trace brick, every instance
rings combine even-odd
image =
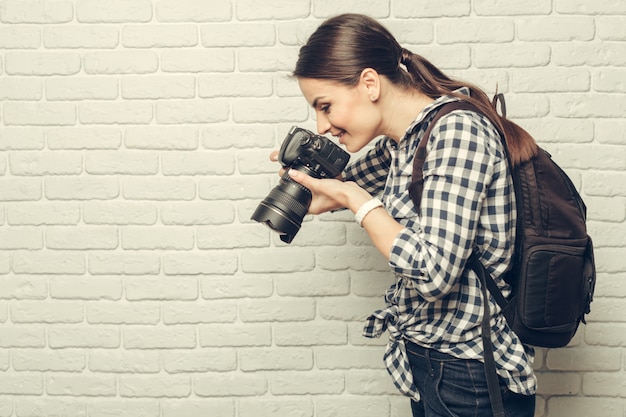
[[[112,0],[106,5],[96,0],[80,0],[76,6],[76,16],[78,21],[82,23],[111,23],[134,22],[149,22],[152,18],[152,3],[148,0],[138,0],[130,3],[123,0]]]
[[[318,266],[324,269],[333,270],[342,270],[350,268],[359,271],[388,271],[389,269],[385,258],[373,247],[355,248],[341,250],[321,248],[316,255]]]
[[[348,417],[364,417],[387,416],[389,412],[389,403],[388,399],[384,397],[380,398],[374,398],[366,403],[361,401],[360,397],[347,397],[331,401],[321,399],[315,399],[316,414],[322,417],[330,417],[339,413],[343,416]]]
[[[184,50],[166,50],[161,53],[161,71],[168,73],[174,73],[187,72],[191,73],[230,72],[234,71],[235,67],[235,55],[233,50],[228,49]]]
[[[21,326],[10,326],[4,325],[0,330],[0,347],[5,348],[44,348],[46,345],[46,335],[44,327],[39,327],[35,325]]]
[[[229,107],[225,101],[219,100],[197,100],[170,100],[157,102],[156,107],[156,122],[162,124],[176,124],[199,123],[211,123],[222,122],[228,120],[230,112]]]
[[[582,391],[585,395],[596,396],[619,397],[624,397],[626,390],[626,382],[624,381],[623,374],[615,372],[588,372],[583,375],[582,380]]]
[[[338,272],[330,272],[322,274],[298,273],[292,273],[274,274],[275,285],[277,294],[283,296],[316,296],[320,297],[327,296],[331,296],[346,295],[350,293],[350,277],[348,273],[343,270]]]
[[[585,200],[588,207],[589,213],[587,217],[589,221],[596,221],[621,222],[626,219],[626,207],[620,199],[600,197],[587,197]]]
[[[595,23],[593,18],[589,17],[560,17],[524,18],[517,21],[517,34],[520,40],[525,41],[589,41],[593,39],[595,35]]]
[[[307,346],[344,345],[347,341],[347,332],[346,325],[340,322],[308,323],[275,323],[272,325],[274,338],[274,343],[278,346]],[[316,356],[316,364],[319,369],[320,366],[320,359],[321,351],[317,349]]]
[[[377,309],[384,308],[382,297],[370,298],[361,298],[343,297],[345,302],[339,304],[337,298],[332,299],[328,298],[318,301],[318,306],[320,317],[327,320],[339,320],[352,321],[357,320],[362,321]]]
[[[90,396],[106,397],[107,396],[115,396],[117,392],[117,386],[116,377],[112,375],[73,375],[54,374],[46,376],[46,392],[50,395]]]
[[[132,126],[125,129],[124,142],[125,146],[130,149],[179,150],[194,150],[198,148],[199,131],[196,127],[186,126]]]
[[[86,263],[84,254],[67,251],[47,251],[33,252],[17,251],[13,253],[12,264],[12,270],[18,274],[75,274],[79,275],[86,272]]]
[[[4,121],[6,125],[21,126],[31,125],[40,126],[67,126],[74,125],[77,120],[77,114],[76,105],[69,103],[60,103],[44,102],[40,103],[20,102],[9,102],[4,104]]]
[[[250,371],[270,371],[299,370],[304,371],[313,369],[313,354],[310,348],[248,348],[248,349],[238,349],[239,365],[240,369],[245,372]]]
[[[122,142],[121,129],[114,127],[97,127],[93,126],[88,128],[75,127],[67,128],[52,128],[47,131],[47,139],[48,147],[53,150],[68,149],[72,149],[76,150],[83,149],[118,149]]]
[[[158,209],[156,205],[149,203],[116,201],[114,202],[85,202],[82,208],[83,212],[83,221],[87,224],[91,224],[104,225],[108,224],[115,225],[151,225],[155,224],[158,218]]]
[[[242,48],[238,50],[238,66],[240,71],[245,72],[269,72],[286,71],[291,72],[296,58],[297,48],[282,48],[268,47],[266,48],[256,47],[254,48]],[[265,110],[271,110],[270,106]]]
[[[386,369],[383,359],[383,349],[379,346],[350,347],[340,346],[335,347],[323,347],[316,350],[316,364],[319,369],[335,370],[346,369],[354,370],[363,369]]]
[[[14,77],[7,77],[4,79],[0,79],[0,99],[5,100],[40,100],[43,96],[43,82],[40,80],[35,80],[30,78]]]
[[[0,130],[0,150],[39,150],[43,149],[45,145],[44,128],[20,127],[5,127]]]
[[[198,396],[203,397],[224,397],[259,396],[265,394],[268,390],[268,383],[265,376],[254,374],[244,374],[237,372],[228,372],[226,373],[207,373],[193,378],[194,393]]]
[[[184,253],[173,255],[165,255],[163,258],[163,270],[166,275],[195,275],[206,274],[210,275],[214,274],[223,275],[234,274],[238,269],[238,259],[237,254],[229,253],[225,253],[222,251],[205,251],[194,253]]]
[[[373,272],[362,271],[358,272],[350,272],[350,285],[351,291],[354,295],[362,297],[370,297],[381,296],[388,289],[390,285],[394,283],[394,278],[392,274],[388,272]]]
[[[3,277],[2,280],[3,289],[0,295],[0,299],[45,299],[48,294],[48,290],[47,281],[45,277],[32,276],[34,277]]]
[[[35,349],[21,349],[12,351],[12,361],[15,371],[53,372],[80,372],[84,370],[86,366],[86,355],[84,351],[71,349],[58,351]]]
[[[137,178],[129,178],[124,179],[122,184],[124,197],[128,200],[155,200],[159,201],[170,200],[191,200],[195,197],[196,189],[195,182],[187,178],[165,178],[153,176],[155,177]]]
[[[397,393],[397,389],[393,384],[392,380],[388,376],[386,369],[381,369],[377,371],[369,370],[356,370],[347,374],[346,377],[346,391],[351,394],[376,396],[393,395]]]
[[[43,377],[34,373],[16,373],[13,372],[9,373],[3,373],[3,377],[0,381],[0,394],[5,395],[42,395],[44,390],[43,385]]]
[[[78,117],[81,123],[86,124],[145,124],[150,123],[153,119],[153,109],[151,103],[125,101],[123,102],[87,102],[79,104],[78,109]]]
[[[104,252],[92,251],[87,254],[90,273],[96,275],[121,274],[136,275],[155,275],[159,273],[160,269],[160,259],[158,255],[150,252],[142,251],[135,251],[127,253],[115,252]]]
[[[191,47],[198,44],[198,31],[194,25],[184,25],[176,24],[160,25],[153,24],[149,25],[125,25],[121,33],[122,45],[128,48],[151,48],[174,47]]]
[[[122,284],[120,279],[115,277],[98,278],[94,277],[83,278],[71,276],[71,277],[49,277],[50,297],[56,299],[65,299],[102,300],[120,300],[122,296]]]
[[[276,146],[276,135],[272,127],[262,124],[248,124],[244,125],[224,126],[216,125],[203,129],[201,133],[201,142],[203,147],[207,149],[226,149],[230,148],[245,149],[255,146],[256,147],[271,148]],[[265,158],[269,159],[269,153],[267,153]]]
[[[226,26],[219,24],[207,24],[200,26],[200,30],[201,44],[205,47],[211,48],[216,47],[271,46],[275,44],[275,29],[274,24],[262,23],[232,23]]]
[[[118,247],[118,231],[116,228],[90,227],[58,227],[51,227],[46,230],[46,247],[52,249],[88,250],[93,249],[114,249]]]
[[[270,325],[266,323],[245,324],[237,323],[230,323],[228,324],[209,324],[199,327],[199,334],[200,346],[204,348],[209,347],[236,347],[259,346],[270,346],[272,338]]]
[[[43,231],[29,228],[10,228],[6,229],[0,229],[0,250],[13,250],[17,249],[32,250],[43,249],[43,237],[42,232]]]
[[[57,301],[53,302],[35,301],[23,301],[18,304],[12,304],[10,307],[10,314],[12,322],[17,323],[79,323],[83,321],[84,317],[84,306],[82,303],[70,302],[63,302]]]
[[[157,173],[159,169],[159,159],[157,154],[149,152],[129,151],[93,151],[88,154],[85,159],[85,172],[92,175],[111,175],[115,174],[126,175],[153,175]]]
[[[78,74],[81,68],[81,59],[79,54],[66,52],[27,52],[21,51],[19,52],[7,52],[4,59],[6,73],[10,75],[27,75],[50,76],[58,75],[63,76]]]
[[[238,409],[240,417],[314,417],[314,409],[312,400],[306,397],[300,398],[281,398],[271,397],[266,399],[244,398],[240,399]]]
[[[54,349],[67,348],[109,348],[114,349],[120,347],[120,329],[112,326],[92,326],[88,327],[82,326],[65,326],[48,327],[47,331],[49,347]]]
[[[189,21],[194,22],[221,22],[230,21],[232,17],[232,1],[228,0],[157,0],[155,3],[155,14],[158,21],[165,22],[185,22]]]
[[[49,397],[27,397],[25,398],[18,398],[15,400],[16,406],[16,413],[21,416],[30,417],[42,416],[47,414],[54,415],[62,415],[87,416],[87,402],[83,400],[79,400],[75,398]]]
[[[626,176],[621,173],[597,172],[590,172],[586,173],[586,180],[583,188],[584,194],[601,197],[626,197],[626,185],[623,180],[626,180]]]
[[[173,202],[160,205],[160,215],[162,223],[166,225],[215,225],[228,224],[232,223],[235,217],[235,211],[233,206],[228,202],[208,201],[210,202],[187,202],[181,203]]]
[[[156,376],[154,375],[148,376],[122,375],[119,379],[119,392],[121,397],[138,397],[167,398],[179,398],[188,397],[191,393],[191,381],[189,376],[177,375]]]
[[[554,158],[563,168],[590,169],[600,166],[604,169],[622,170],[626,169],[626,150],[621,147],[606,145],[602,146],[576,145],[571,144],[562,146],[558,145],[550,146],[550,151]],[[580,155],[581,151],[585,156]]]
[[[117,27],[113,26],[98,26],[90,25],[86,26],[78,25],[65,25],[61,26],[43,27],[43,45],[49,49],[63,48],[112,49],[118,46],[119,42],[119,31]]]
[[[171,303],[167,306],[163,308],[163,322],[166,324],[192,324],[222,322],[235,322],[237,315],[237,305],[231,302],[217,301],[212,301],[208,303],[202,302],[201,304],[180,302],[175,304]]]
[[[197,343],[195,331],[192,326],[170,326],[166,327],[162,326],[140,327],[134,326],[124,328],[123,333],[124,347],[127,349],[190,349],[195,347]]]
[[[315,265],[314,255],[311,251],[297,248],[285,248],[280,252],[274,252],[267,250],[249,250],[242,254],[241,264],[243,272],[251,272],[255,273],[264,272],[296,272],[309,271],[313,269]]]
[[[252,177],[248,176],[244,177],[232,176],[234,177],[223,177],[200,179],[198,183],[198,194],[201,199],[214,201],[220,200],[263,199],[270,190],[268,178],[256,176]]]
[[[288,371],[270,374],[269,378],[270,392],[274,395],[308,395],[341,394],[345,388],[345,380],[343,372],[325,371],[315,371],[305,372]]]
[[[235,171],[235,159],[230,155],[226,153],[216,152],[196,152],[192,153],[186,152],[171,152],[161,158],[162,171],[164,175],[226,175],[232,175]]]
[[[128,399],[92,399],[89,403],[89,417],[109,417],[113,415],[117,417],[160,417],[160,406],[158,400]]]
[[[624,273],[620,273],[618,274],[602,274],[597,278],[594,297],[626,297],[626,282]]]
[[[198,86],[199,96],[203,98],[222,97],[268,97],[272,95],[273,91],[273,80],[271,75],[245,74],[216,74],[211,76],[205,75],[199,76],[198,81]]]
[[[594,237],[594,241],[600,241],[607,246],[622,247],[626,245],[626,229],[623,224],[605,223],[590,223],[588,226],[589,234]]]
[[[108,77],[102,77],[96,76],[87,78],[78,77],[66,78],[53,78],[46,81],[46,98],[51,101],[64,100],[112,100],[118,98],[118,80]]]
[[[478,0],[473,3],[473,8],[477,15],[497,16],[508,15],[546,15],[552,13],[552,2],[549,0],[532,0],[525,3],[524,4],[518,3],[505,4],[496,0]]]
[[[397,0],[394,4],[394,8],[393,9],[395,17],[400,18],[425,17],[455,17],[468,16],[471,10],[470,1],[466,0],[457,1],[453,0],[446,0],[439,2],[418,3],[408,0]]]
[[[593,79],[593,89],[598,92],[615,93],[626,93],[626,82],[623,80],[626,76],[626,69],[603,69],[595,72]]]
[[[543,68],[544,69],[528,69],[513,72],[511,78],[511,90],[516,93],[557,92],[585,92],[589,91],[591,84],[591,77],[588,71],[584,70],[570,69],[565,69],[551,70]]]
[[[620,2],[614,2],[610,0],[602,0],[598,1],[588,0],[574,0],[570,1],[564,0],[557,0],[555,3],[555,11],[559,13],[568,14],[624,14],[626,11],[626,5]]]
[[[540,385],[538,389],[539,394],[548,396],[553,395],[574,395],[580,393],[581,381],[581,375],[574,373],[566,373],[552,372],[548,373],[544,372],[537,372],[537,378],[540,382]]]
[[[195,95],[195,78],[188,76],[180,76],[145,76],[139,77],[129,76],[122,79],[121,90],[123,99],[163,99],[186,98],[193,98]],[[154,140],[150,136],[149,140]]]
[[[151,373],[158,373],[161,369],[159,352],[146,350],[139,351],[100,349],[93,349],[89,351],[88,362],[89,371],[101,373],[137,373],[142,374]]]
[[[269,297],[273,292],[273,283],[271,277],[258,275],[249,275],[243,276],[221,277],[200,277],[200,289],[202,297],[209,300],[216,299],[243,298],[241,297],[260,298]]]
[[[603,40],[614,41],[626,40],[626,18],[623,16],[609,16],[605,17],[601,17],[597,18],[597,34],[599,38]]]
[[[125,284],[126,298],[131,301],[152,300],[194,300],[198,298],[197,280],[192,278],[185,279],[181,278],[175,280],[164,278],[148,278],[137,280],[127,280]],[[168,324],[176,321],[168,321]]]
[[[113,324],[117,325],[124,324],[128,325],[137,324],[157,324],[160,320],[160,309],[158,305],[148,302],[126,303],[122,303],[110,301],[103,301],[96,303],[88,303],[86,307],[86,319],[89,324]]]
[[[0,15],[0,20],[4,23],[30,23],[41,24],[64,23],[71,21],[73,17],[73,5],[71,1],[48,0],[4,0],[2,7],[2,12]]]
[[[298,298],[300,299],[283,299],[277,300],[273,299],[251,300],[241,300],[239,307],[239,313],[240,319],[244,322],[253,322],[276,321],[282,322],[295,321],[305,321],[314,320],[316,313],[316,302],[312,299]]]
[[[547,353],[546,365],[548,369],[560,371],[619,371],[621,368],[621,350],[615,349],[604,349],[595,347],[593,350],[582,348],[558,349],[549,350]]]
[[[200,228],[196,231],[197,244],[199,249],[228,249],[239,248],[262,247],[267,247],[269,243],[269,230],[255,225],[218,225],[216,226],[208,226]]]
[[[118,51],[107,51],[89,52],[84,55],[83,61],[84,69],[87,74],[144,74],[156,72],[159,66],[158,57],[154,51],[138,51],[120,50]]]
[[[548,415],[579,417],[586,417],[592,415],[600,415],[608,417],[621,417],[623,414],[623,407],[622,402],[614,399],[604,398],[580,397],[561,397],[557,396],[549,399],[547,403]]]
[[[122,248],[127,249],[138,249],[136,250],[149,249],[178,250],[191,250],[194,246],[194,233],[191,229],[184,228],[168,227],[164,228],[126,227],[121,232]]]
[[[120,188],[118,180],[114,178],[102,176],[103,177],[46,177],[44,181],[45,194],[48,199],[53,200],[63,200],[67,201],[72,200],[103,200],[114,199],[120,195]]]
[[[348,10],[352,13],[363,13],[375,18],[382,18],[390,16],[390,6],[389,2],[367,2],[355,0],[350,1],[345,1],[341,3],[342,9]],[[314,15],[317,17],[331,17],[337,14],[337,3],[330,0],[315,0]]]
[[[293,2],[288,0],[277,0],[269,3],[261,4],[252,0],[240,0],[236,3],[235,12],[237,18],[244,21],[255,20],[271,20],[294,19],[303,18],[309,16],[310,5],[308,1]]]
[[[237,369],[237,352],[231,349],[207,349],[197,350],[174,351],[167,351],[163,352],[163,366],[166,371],[171,374],[182,373],[193,373],[222,372],[233,371]]]
[[[608,66],[626,66],[626,45],[622,42],[608,42],[597,44],[581,42],[566,42],[552,46],[552,62],[558,66],[591,66],[593,67]]]
[[[500,43],[511,42],[515,36],[515,25],[512,20],[504,19],[478,18],[466,19],[443,20],[436,24],[437,41],[442,44],[467,43]]]

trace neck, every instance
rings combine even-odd
[[[393,86],[386,88],[387,93],[381,96],[380,103],[383,119],[387,122],[382,126],[383,134],[398,142],[403,138],[409,125],[414,121],[418,115],[427,105],[431,104],[434,100],[415,89],[407,90]]]

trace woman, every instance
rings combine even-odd
[[[384,27],[374,20],[363,15],[347,14],[329,19],[320,26],[301,49],[294,73],[304,96],[316,112],[318,133],[334,135],[350,152],[356,152],[373,142],[373,148],[346,169],[343,181],[335,179],[315,179],[295,170],[290,171],[291,177],[311,190],[314,196],[309,213],[316,214],[342,208],[351,210],[378,250],[387,258],[395,276],[395,282],[384,296],[388,307],[369,316],[365,335],[377,337],[385,330],[389,330],[390,339],[385,356],[387,367],[398,389],[410,398],[413,416],[483,416],[492,414],[486,385],[480,327],[483,312],[479,281],[466,263],[473,250],[506,295],[509,290],[501,276],[509,266],[514,238],[516,215],[512,183],[498,129],[504,133],[513,161],[529,157],[535,152],[533,140],[518,126],[498,115],[484,93],[476,87],[450,79],[424,58],[403,48]],[[493,348],[506,416],[534,416],[536,380],[532,369],[533,351],[522,344],[508,326],[496,303],[490,299]],[[470,101],[480,112],[457,110],[445,116],[435,124],[427,143],[427,154],[423,169],[424,183],[420,207],[415,207],[408,192],[416,148],[436,110],[444,104],[458,100]]]

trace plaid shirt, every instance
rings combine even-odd
[[[354,180],[373,195],[380,195],[386,209],[404,228],[395,238],[390,255],[389,264],[395,274],[395,282],[385,293],[386,309],[374,312],[367,320],[363,335],[377,338],[387,329],[391,335],[384,357],[387,368],[397,388],[404,394],[418,401],[420,397],[414,384],[406,352],[405,340],[461,358],[483,360],[480,323],[484,314],[479,280],[466,263],[473,250],[477,250],[481,261],[506,296],[511,290],[501,277],[508,268],[512,254],[515,230],[515,205],[512,181],[498,132],[484,116],[469,111],[457,110],[441,118],[428,138],[427,155],[423,168],[424,184],[420,218],[407,190],[411,180],[413,159],[418,143],[435,114],[431,111],[457,98],[444,96],[425,108],[411,125],[399,144],[385,136],[366,154],[348,167],[345,174],[346,180]],[[532,366],[534,351],[529,346],[525,348],[508,326],[495,300],[490,296],[492,339],[497,372],[506,382],[510,390],[518,393],[531,394],[536,391],[536,381]],[[460,89],[461,93],[468,95],[468,89]]]

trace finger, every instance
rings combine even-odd
[[[274,161],[278,161],[278,151],[274,151],[270,153],[270,160],[276,162]]]
[[[292,169],[289,169],[288,173],[291,178],[297,182],[301,184],[310,189],[311,183],[312,178],[303,172]]]

